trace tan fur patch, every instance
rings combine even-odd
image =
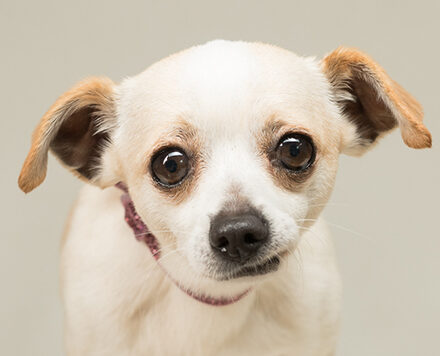
[[[195,128],[187,122],[181,119],[175,124],[173,129],[166,134],[161,136],[159,140],[154,144],[152,149],[147,155],[147,160],[145,166],[149,171],[152,183],[161,191],[165,198],[170,199],[176,204],[177,204],[185,200],[191,193],[201,173],[203,167],[202,144]],[[156,153],[167,147],[175,147],[182,148],[188,156],[191,168],[185,179],[177,186],[169,188],[159,185],[154,179],[150,168],[151,166],[151,159]]]
[[[259,155],[265,160],[267,169],[268,171],[274,179],[275,184],[281,188],[294,192],[301,191],[304,187],[305,183],[312,174],[314,170],[315,164],[318,159],[318,144],[314,142],[316,153],[315,161],[308,169],[303,172],[292,172],[280,166],[275,160],[275,150],[280,139],[287,134],[292,133],[305,134],[313,139],[313,137],[306,129],[290,124],[278,119],[277,119],[275,115],[268,119],[257,140],[258,141]]]
[[[388,131],[398,123],[403,140],[411,148],[427,148],[432,146],[431,134],[423,124],[423,109],[416,99],[388,76],[386,72],[375,61],[365,54],[355,49],[340,47],[323,59],[322,64],[325,73],[339,95],[347,95],[348,90],[352,89],[355,81],[361,82],[357,90],[360,95],[369,95],[370,99],[364,104],[367,108],[374,111],[373,120],[379,131]],[[371,97],[375,99],[375,103],[371,103]]]

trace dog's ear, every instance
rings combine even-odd
[[[410,148],[426,148],[431,147],[431,135],[422,122],[423,116],[423,110],[420,104],[396,82],[392,80],[378,64],[368,56],[358,50],[340,47],[325,57],[321,62],[322,68],[330,83],[333,91],[333,96],[345,117],[356,126],[357,137],[349,141],[344,149],[350,153],[362,153],[383,134],[398,126],[400,127],[403,140]]]
[[[116,122],[114,96],[114,84],[109,78],[89,78],[79,83],[60,97],[56,101],[43,117],[33,133],[31,148],[23,165],[18,181],[19,186],[26,194],[42,183],[46,175],[48,154],[49,149],[72,171],[79,177],[95,183],[99,180],[100,168],[100,163],[103,151],[109,143],[111,131],[115,128]]]

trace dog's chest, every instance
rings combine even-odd
[[[296,325],[295,320],[286,315],[293,314],[292,310],[285,309],[284,317],[277,306],[271,313],[271,305],[261,306],[254,296],[249,296],[233,305],[222,307],[203,305],[185,295],[179,290],[171,286],[175,290],[169,291],[166,302],[151,307],[138,322],[136,343],[134,354],[145,355],[244,355],[252,354],[257,355],[289,355],[294,354],[307,355],[305,345],[306,338],[302,333],[300,325]]]

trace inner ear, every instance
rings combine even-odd
[[[109,135],[107,131],[100,131],[98,126],[99,114],[97,108],[92,105],[80,109],[74,113],[62,123],[58,132],[50,144],[50,148],[56,156],[68,166],[75,170],[81,175],[90,180],[94,177],[99,166],[99,161],[103,150],[110,140]]]
[[[398,123],[390,110],[374,88],[371,88],[371,83],[364,79],[360,74],[368,69],[359,69],[359,73],[353,73],[353,79],[346,83],[350,99],[344,98],[337,101],[346,117],[357,127],[358,134],[361,138],[370,142],[374,142],[380,133],[388,131],[396,127]]]

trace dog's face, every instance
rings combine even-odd
[[[303,59],[279,49],[224,43],[214,43],[207,46],[193,49],[159,63],[142,74],[123,83],[118,90],[120,128],[114,140],[115,154],[110,160],[120,162],[124,182],[128,185],[138,211],[166,250],[162,262],[172,274],[176,273],[170,265],[180,258],[183,262],[174,268],[221,280],[264,273],[277,269],[280,257],[293,251],[301,234],[321,210],[331,191],[344,132],[351,130],[342,121],[330,99],[329,87],[318,65],[310,59]],[[176,252],[166,257],[168,244]]]
[[[34,136],[34,143],[20,178],[21,187],[28,192],[44,179],[48,147],[81,177],[105,188],[121,180],[127,185],[138,212],[160,243],[162,250],[161,263],[170,275],[192,288],[211,287],[218,284],[240,286],[251,283],[261,275],[277,270],[284,257],[293,252],[302,234],[314,223],[332,191],[339,153],[361,154],[383,134],[398,125],[408,146],[418,148],[431,146],[430,135],[421,122],[422,117],[420,105],[368,57],[354,50],[337,50],[319,62],[269,45],[216,41],[171,56],[118,86],[105,79],[93,79],[83,82],[59,99],[44,117]]]

